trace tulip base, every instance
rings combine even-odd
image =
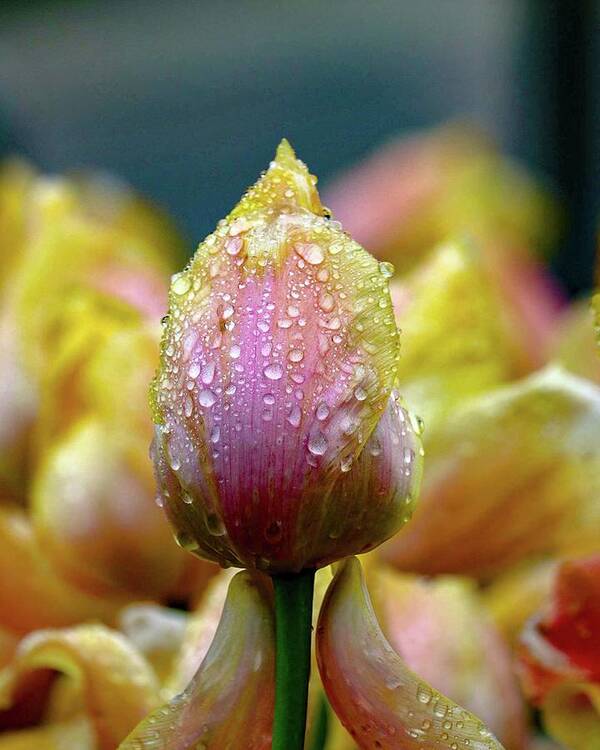
[[[272,750],[303,750],[305,734],[308,692],[311,660],[312,607],[315,571],[306,569],[297,574],[273,576],[275,596],[276,630],[276,687]]]

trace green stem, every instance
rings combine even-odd
[[[276,687],[272,750],[303,750],[304,746],[309,678],[310,674],[311,654],[312,603],[315,571],[306,569],[297,574],[273,577],[275,596],[276,628]]]

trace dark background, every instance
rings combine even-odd
[[[122,177],[171,211],[194,247],[268,163],[279,139],[285,134],[323,182],[395,134],[442,123],[449,118],[469,116],[495,134],[502,148],[551,180],[566,206],[570,224],[554,267],[572,293],[592,286],[599,198],[596,177],[600,163],[600,0],[309,0],[293,2],[214,0],[210,2],[156,1],[0,2],[0,153],[23,152],[44,170],[61,171],[77,168],[101,168]]]

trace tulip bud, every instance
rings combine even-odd
[[[181,545],[223,565],[255,567],[279,573],[321,566],[352,553],[373,548],[394,533],[409,516],[420,472],[420,441],[406,412],[392,393],[397,371],[399,341],[388,290],[389,264],[380,264],[331,221],[319,200],[314,179],[284,140],[267,172],[199,248],[188,268],[173,278],[159,368],[151,393],[156,428],[153,452],[160,491]]]

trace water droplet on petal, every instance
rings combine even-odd
[[[283,373],[283,367],[278,363],[271,363],[263,369],[263,373],[268,379],[273,380],[278,380],[282,377]]]
[[[304,352],[299,349],[292,349],[288,355],[288,359],[292,362],[297,363],[301,361],[304,357]]]
[[[322,432],[319,431],[311,435],[310,435],[308,443],[308,450],[314,455],[318,456],[322,455],[326,452],[328,444],[326,437],[324,436]]]
[[[395,269],[392,263],[386,262],[379,262],[379,270],[382,275],[387,278],[391,277],[395,273]]]
[[[184,273],[180,273],[172,276],[172,285],[171,287],[173,292],[178,295],[184,295],[190,290],[191,286],[191,281],[188,275]]]
[[[325,312],[330,312],[334,309],[335,305],[335,299],[333,295],[327,292],[323,292],[318,299],[318,304],[321,309]]]
[[[287,418],[288,422],[294,427],[298,427],[300,423],[302,415],[301,409],[297,403],[292,408]]]
[[[198,396],[198,400],[201,406],[208,408],[212,407],[216,401],[216,397],[214,393],[209,389],[204,389],[199,392]]]
[[[211,361],[206,364],[202,369],[201,374],[201,378],[202,382],[206,385],[210,385],[214,379],[215,369],[215,363]]]
[[[319,245],[312,243],[296,243],[294,247],[295,251],[308,263],[312,265],[318,265],[322,263],[324,259],[324,253],[322,249]]]
[[[316,415],[318,420],[323,421],[329,416],[330,411],[328,406],[325,402],[321,402],[317,407],[316,411]]]

